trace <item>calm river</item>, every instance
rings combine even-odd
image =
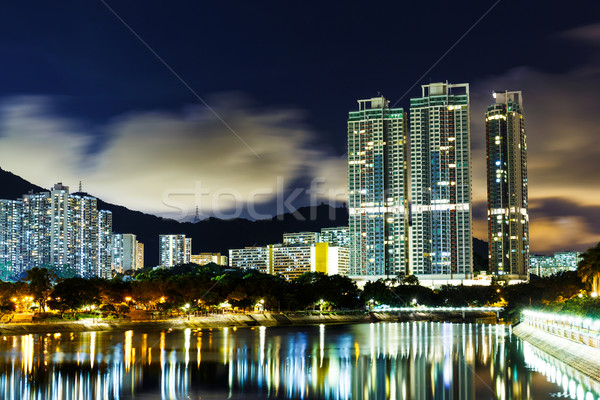
[[[496,325],[414,322],[351,325],[255,328],[227,328],[207,330],[99,332],[6,336],[0,340],[0,399],[256,399],[268,398],[285,399],[547,399],[555,398],[599,399],[599,385],[512,335],[509,327]]]

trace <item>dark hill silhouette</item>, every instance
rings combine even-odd
[[[334,208],[324,204],[311,207],[301,207],[293,213],[288,213],[268,219],[253,221],[241,218],[226,220],[210,218],[195,223],[189,222],[180,222],[133,210],[98,199],[98,209],[111,211],[113,215],[113,231],[119,233],[132,233],[137,235],[137,239],[145,245],[145,266],[153,266],[158,264],[158,235],[163,234],[184,234],[192,239],[192,252],[196,254],[203,252],[220,252],[227,256],[229,249],[263,245],[282,242],[283,232],[317,231],[325,227],[344,226],[348,225],[348,210],[344,207]],[[7,171],[0,169],[0,199],[16,199],[31,190],[35,192],[48,190],[33,184]],[[487,242],[474,238],[475,270],[485,269],[487,262]],[[93,195],[85,193],[78,193],[82,195]]]

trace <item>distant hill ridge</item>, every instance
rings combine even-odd
[[[192,239],[192,253],[197,254],[201,252],[220,252],[227,256],[229,249],[263,245],[282,242],[282,233],[304,231],[319,231],[323,227],[348,226],[348,209],[343,207],[334,208],[324,204],[317,206],[299,208],[295,214],[301,215],[304,220],[291,213],[276,216],[272,218],[254,221],[241,218],[226,220],[211,217],[195,223],[189,222],[180,222],[129,209],[123,206],[108,203],[98,198],[98,210],[110,210],[113,214],[113,231],[117,233],[132,233],[137,235],[138,240],[144,244],[145,266],[158,265],[158,234],[184,234]],[[14,174],[0,168],[0,199],[17,199],[31,190],[36,192],[49,190],[33,184]],[[487,260],[487,243],[478,239],[474,239],[475,263],[479,270]],[[93,196],[86,193],[78,193]]]

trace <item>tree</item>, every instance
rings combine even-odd
[[[408,285],[419,285],[419,279],[414,275],[406,275],[408,276],[404,276],[402,280],[402,283]]]
[[[25,280],[29,282],[29,289],[35,301],[37,301],[43,311],[45,311],[47,298],[51,292],[52,288],[52,280],[56,278],[55,274],[46,268],[39,268],[35,267],[26,271],[26,275]]]
[[[581,260],[578,264],[578,270],[577,272],[583,283],[587,283],[591,284],[591,291],[600,294],[600,242],[594,247],[590,248],[581,255]]]
[[[99,288],[92,281],[78,277],[66,279],[54,286],[53,296],[54,298],[50,305],[55,308],[60,308],[63,312],[69,310],[74,311],[83,306],[88,305],[98,305],[100,302],[100,297]]]

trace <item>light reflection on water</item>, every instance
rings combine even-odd
[[[541,399],[557,397],[587,400],[598,399],[599,384],[511,335],[509,326],[495,325],[414,322],[355,325],[260,328],[227,328],[210,330],[98,332],[13,336],[2,337],[0,341],[0,399],[79,399],[160,398],[165,399],[210,398],[379,399]]]

